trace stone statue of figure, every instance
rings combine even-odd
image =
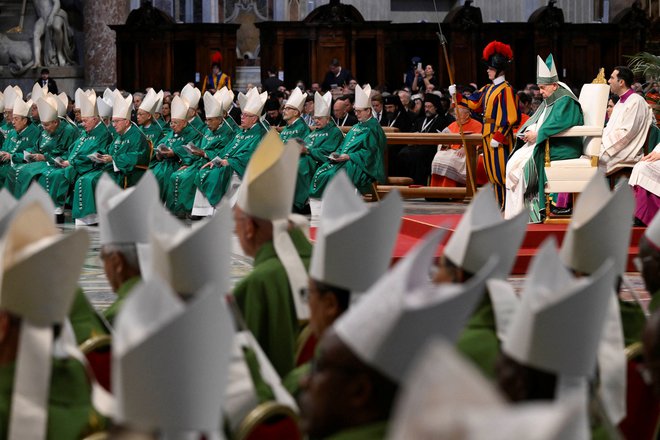
[[[72,31],[69,26],[67,13],[61,7],[60,0],[33,0],[37,18],[34,28],[33,35],[34,63],[35,68],[43,65],[47,65],[51,66],[56,65],[62,66],[74,64],[74,49],[71,41]]]

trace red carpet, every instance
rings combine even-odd
[[[441,247],[437,250],[437,256],[441,255],[443,247],[461,218],[461,214],[447,214],[445,215],[410,215],[404,216],[393,254],[393,262],[401,258],[421,239],[430,231],[437,228],[446,228],[449,232],[443,240]],[[560,246],[563,239],[567,225],[530,224],[513,269],[512,274],[525,274],[528,266],[538,247],[548,236],[554,236]],[[638,250],[638,242],[646,228],[633,227],[628,260],[628,271],[632,272],[636,271],[632,262],[633,258],[637,256]],[[314,228],[311,235],[315,236]]]

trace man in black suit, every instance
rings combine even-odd
[[[348,83],[353,78],[351,74],[347,69],[343,69],[338,59],[334,58],[331,62],[329,66],[329,70],[326,74],[325,79],[322,85],[323,90],[328,91],[334,88],[341,87]]]
[[[397,156],[397,168],[401,170],[402,175],[413,178],[415,184],[427,186],[429,177],[430,177],[432,160],[437,150],[436,146],[433,145],[429,146],[407,146],[402,149]],[[455,119],[445,112],[441,101],[441,97],[435,94],[431,93],[425,95],[424,102],[424,114],[415,121],[414,131],[421,133],[440,133]]]
[[[358,123],[357,117],[347,112],[348,105],[346,101],[341,99],[337,99],[333,106],[333,113],[335,122],[338,127],[347,126],[352,126]]]
[[[49,92],[55,95],[59,93],[57,85],[55,80],[49,77],[49,69],[43,68],[41,71],[41,75],[39,79],[34,82],[42,86],[47,86]]]

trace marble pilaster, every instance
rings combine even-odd
[[[84,5],[84,23],[85,45],[85,84],[90,87],[99,88],[114,86],[116,82],[116,57],[115,34],[107,25],[114,24],[124,24],[130,11],[130,0],[87,0]]]

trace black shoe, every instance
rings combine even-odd
[[[642,221],[639,218],[635,217],[634,219],[633,226],[638,227],[647,227],[647,225]]]
[[[550,207],[550,211],[552,215],[561,216],[568,216],[572,215],[572,209],[571,207],[563,208],[556,207],[555,205],[551,205]]]
[[[65,217],[64,213],[60,213],[62,214],[55,214],[55,220],[56,224],[64,224],[65,222]]]
[[[203,219],[205,217],[203,216],[193,215],[189,215],[188,218],[192,221],[198,221]]]
[[[311,209],[309,203],[306,203],[304,207],[300,208],[297,208],[295,205],[293,208],[293,212],[297,214],[304,215],[311,215]]]

